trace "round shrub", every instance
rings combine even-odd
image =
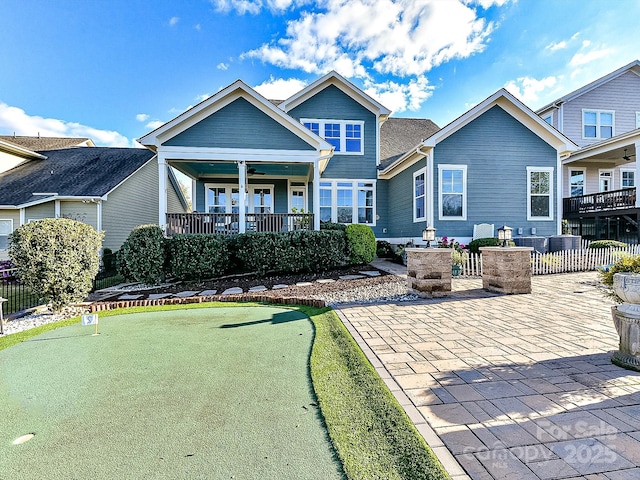
[[[613,278],[615,273],[628,272],[640,274],[640,255],[625,255],[627,254],[621,256],[611,265],[605,268],[601,268],[598,273],[601,281],[607,288],[606,294],[621,304],[622,300],[613,292]]]
[[[121,268],[120,273],[124,276],[130,278],[148,285],[155,285],[161,283],[165,277],[166,246],[162,229],[157,225],[142,225],[133,229],[121,248]]]
[[[224,238],[215,235],[195,234],[173,236],[168,242],[169,265],[172,275],[184,280],[200,280],[212,278],[219,276],[226,272],[229,267],[229,251]]]
[[[370,263],[375,258],[376,250],[376,239],[371,227],[366,225],[354,224],[349,224],[345,230],[350,253],[350,263],[356,265]]]
[[[90,291],[99,268],[100,257],[99,252],[101,247],[103,235],[88,224],[69,219],[59,218],[49,218],[26,224],[16,229],[10,237],[9,255],[18,269],[19,277],[25,285],[51,303],[53,309],[57,311],[72,303],[83,301]]]
[[[389,242],[382,240],[376,242],[376,253],[377,257],[382,258],[393,258],[395,255],[392,245]]]
[[[589,249],[601,249],[622,248],[626,248],[628,244],[613,240],[598,240],[596,241],[592,241],[589,245]]]
[[[484,247],[499,246],[503,243],[499,239],[491,237],[486,238],[481,238],[473,240],[468,244],[468,248],[470,253],[479,254],[480,252],[479,248]]]

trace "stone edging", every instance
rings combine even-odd
[[[289,297],[262,295],[245,293],[243,294],[219,295],[202,296],[179,298],[129,300],[124,300],[109,302],[97,302],[93,303],[88,306],[90,313],[112,310],[123,308],[153,306],[202,303],[213,302],[252,302],[276,304],[309,306],[316,308],[323,308],[327,306],[325,300],[297,297]]]

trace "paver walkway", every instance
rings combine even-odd
[[[610,364],[611,352],[617,348],[618,338],[611,317],[611,302],[596,289],[596,272],[533,277],[533,294],[506,296],[484,292],[478,279],[454,279],[452,295],[448,298],[407,303],[341,306],[336,310],[454,479],[569,479],[640,479],[640,374]]]

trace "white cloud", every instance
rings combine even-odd
[[[150,129],[153,130],[160,127],[166,123],[158,120],[154,120],[146,124],[145,126]]]
[[[465,1],[465,3],[470,4],[479,4],[482,8],[486,10],[495,5],[499,7],[502,6],[510,0],[472,0],[470,1]]]
[[[197,23],[199,24],[194,25],[194,29],[198,31],[202,30],[201,29],[201,24]]]
[[[215,67],[218,69],[224,71],[228,70],[229,67],[227,63],[221,62]]]
[[[320,0],[317,10],[302,12],[301,16],[288,22],[286,34],[283,38],[243,54],[243,58],[256,58],[268,63],[285,68],[300,69],[309,73],[323,74],[332,69],[338,70],[345,76],[366,77],[366,70],[372,69],[380,73],[400,76],[424,74],[432,68],[454,58],[464,58],[483,50],[495,24],[480,18],[474,8],[459,1],[401,0]]]
[[[555,51],[563,49],[567,47],[567,43],[566,41],[562,41],[560,42],[552,42],[544,48],[552,51]]]
[[[169,26],[173,27],[174,26],[179,22],[180,18],[176,16],[172,17],[171,17],[169,21]]]
[[[604,58],[613,54],[616,50],[609,48],[601,48],[599,49],[594,49],[590,51],[586,52],[579,52],[574,55],[569,62],[569,66],[574,67],[578,67],[585,64],[590,63],[596,60]],[[583,41],[583,45],[589,46],[589,43]]]
[[[428,79],[424,76],[419,76],[408,83],[397,83],[392,81],[388,81],[383,83],[374,83],[370,81],[365,82],[365,92],[395,113],[399,113],[408,110],[414,111],[419,109],[422,103],[428,99],[433,93],[434,87],[429,84]]]
[[[248,13],[256,16],[264,7],[273,12],[282,12],[294,6],[300,6],[307,3],[311,3],[310,0],[225,0],[211,0],[211,2],[218,11],[227,12],[234,10],[241,15]]]
[[[150,118],[151,117],[147,114],[143,114],[137,114],[136,116],[136,120],[140,122],[144,122]]]
[[[133,145],[129,139],[116,131],[98,129],[78,123],[55,119],[29,115],[23,109],[0,102],[0,130],[11,134],[15,132],[17,135],[34,136],[38,135],[43,136],[70,137],[89,137],[98,145],[105,146],[116,146],[120,147]]]
[[[275,78],[271,75],[270,79],[254,87],[255,90],[268,99],[281,100],[288,98],[302,89],[307,85],[304,81],[297,79],[289,79]]]
[[[504,86],[508,91],[525,103],[536,102],[541,94],[555,86],[558,81],[558,77],[550,76],[539,80],[531,77],[520,77],[515,80],[510,81]]]
[[[199,103],[211,97],[213,95],[209,93],[205,93],[203,94],[198,95],[193,99],[198,103]],[[194,105],[190,105],[192,106],[187,107],[188,110],[190,108]]]

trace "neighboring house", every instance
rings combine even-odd
[[[537,111],[540,116],[582,147],[563,160],[563,215],[568,221],[574,233],[590,239],[611,238],[637,243],[640,239],[638,229],[638,212],[640,208],[640,200],[636,194],[636,182],[640,175],[636,154],[640,147],[640,61],[636,60],[550,103]]]
[[[394,243],[419,236],[427,224],[436,227],[438,236],[445,236],[466,243],[471,239],[474,224],[494,224],[496,229],[505,223],[513,228],[514,236],[546,236],[558,234],[561,227],[561,158],[577,148],[575,144],[544,121],[527,107],[505,90],[501,89],[443,128],[434,132],[424,140],[399,157],[392,157],[380,166],[380,179],[388,182],[389,236]]]
[[[23,149],[16,153],[14,146],[0,140],[0,150],[8,156],[3,161],[11,162],[9,155],[26,161],[18,161],[18,165],[0,174],[0,258],[7,258],[8,235],[18,226],[43,218],[62,217],[75,219],[89,224],[105,233],[103,244],[104,248],[118,249],[133,228],[139,224],[156,223],[158,207],[158,170],[153,153],[146,149],[95,147],[79,147],[33,152]],[[173,173],[169,170],[166,183],[166,204],[169,212],[187,212],[186,203]]]
[[[561,159],[578,147],[503,89],[499,91],[441,130],[429,120],[388,118],[390,111],[333,71],[277,106],[239,80],[138,140],[156,153],[161,174],[171,165],[192,178],[196,214],[175,216],[168,213],[161,196],[158,221],[171,234],[186,232],[234,233],[247,231],[290,230],[305,224],[317,229],[322,221],[369,224],[378,238],[398,243],[419,239],[427,223],[436,227],[438,236],[447,236],[469,241],[476,223],[508,224],[523,235],[551,235],[561,233]],[[313,213],[304,224],[299,221],[299,210]]]

